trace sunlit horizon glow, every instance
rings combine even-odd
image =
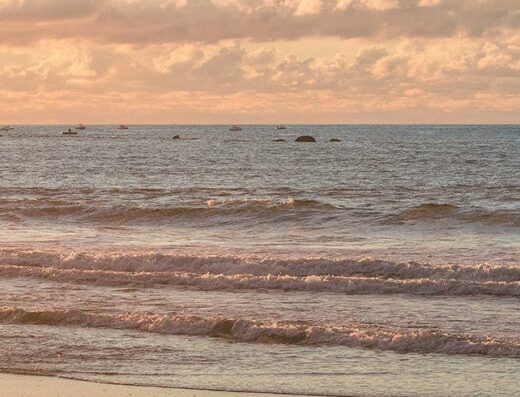
[[[63,123],[128,123],[177,124],[249,123],[520,123],[520,2],[516,0],[207,0],[88,0],[72,2],[68,0],[0,0],[0,124]]]

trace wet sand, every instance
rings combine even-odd
[[[0,396],[11,397],[66,397],[70,396],[79,397],[188,397],[277,397],[282,396],[279,394],[255,393],[228,392],[184,389],[132,386],[105,384],[60,378],[40,376],[5,374],[0,374]]]

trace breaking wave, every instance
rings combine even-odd
[[[520,267],[503,265],[432,265],[414,262],[403,263],[371,259],[358,260],[350,259],[327,259],[321,258],[281,259],[246,257],[165,255],[161,254],[106,254],[64,253],[33,251],[0,250],[0,277],[26,277],[50,280],[59,282],[86,283],[105,285],[160,285],[187,286],[210,290],[257,289],[270,289],[292,291],[332,292],[350,294],[389,294],[402,293],[420,295],[466,295],[479,294],[503,296],[520,296]]]
[[[81,222],[130,224],[167,223],[174,220],[197,221],[226,219],[232,217],[239,220],[259,217],[275,217],[295,211],[301,215],[308,213],[334,211],[338,208],[330,204],[315,200],[290,198],[286,200],[274,201],[270,198],[262,199],[210,199],[197,205],[157,206],[108,205],[102,202],[80,200],[50,199],[45,197],[37,199],[9,200],[0,200],[0,217],[19,220],[48,219]]]
[[[405,280],[370,277],[324,276],[313,275],[300,277],[285,275],[274,275],[256,276],[249,274],[238,274],[232,275],[171,272],[140,272],[136,273],[98,270],[88,270],[41,268],[18,266],[8,266],[0,265],[0,275],[4,277],[28,277],[37,278],[60,282],[89,283],[103,285],[138,285],[143,286],[164,285],[196,287],[205,290],[268,289],[290,291],[302,291],[329,292],[351,294],[391,294],[402,293],[420,295],[470,295],[479,294],[503,296],[520,296],[520,282],[479,282],[459,280],[447,280],[413,279]]]
[[[119,329],[128,329],[161,334],[219,337],[241,342],[258,343],[276,343],[310,345],[332,345],[371,349],[386,350],[405,353],[434,353],[452,355],[482,355],[496,357],[520,357],[520,340],[450,333],[428,329],[393,329],[378,325],[362,323],[340,324],[316,324],[305,322],[269,321],[269,322],[217,316],[207,317],[188,315],[144,313],[107,314],[76,310],[46,311],[31,311],[10,307],[1,307],[0,312],[0,322],[4,324],[23,324],[61,326],[74,326]]]
[[[302,197],[292,197],[291,195],[305,196],[306,192],[288,191],[282,193],[289,195],[284,198],[280,197],[281,192],[274,192],[274,197],[253,198],[250,191],[219,191],[196,189],[196,193],[208,198],[192,198],[187,201],[174,197],[178,194],[192,194],[189,189],[173,193],[158,189],[141,189],[121,190],[124,200],[119,199],[114,202],[114,196],[118,196],[118,190],[114,189],[97,195],[87,189],[68,194],[59,191],[54,195],[44,190],[36,196],[21,198],[0,198],[0,220],[19,221],[44,220],[54,222],[63,222],[128,225],[166,225],[177,222],[213,224],[268,221],[273,223],[286,220],[302,220],[308,217],[319,224],[330,226],[326,221],[333,220],[350,223],[355,222],[382,224],[391,226],[412,223],[440,221],[453,221],[464,224],[481,224],[491,226],[520,227],[520,213],[516,210],[458,206],[450,203],[424,203],[408,208],[377,210],[353,208],[336,200],[332,203],[325,199],[321,200]]]

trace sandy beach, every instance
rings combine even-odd
[[[21,375],[9,374],[0,374],[0,396],[5,397],[65,397],[69,396],[80,397],[155,397],[268,397],[282,396],[279,394],[257,393],[226,392],[201,390],[147,387],[106,384],[59,378],[42,376]]]

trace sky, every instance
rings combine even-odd
[[[59,0],[0,0],[0,124],[63,123],[180,123],[520,123],[520,0]]]

